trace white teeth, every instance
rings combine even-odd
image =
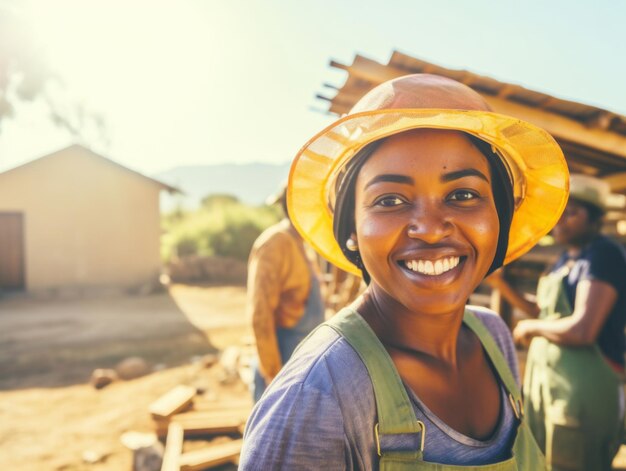
[[[405,261],[406,267],[413,271],[423,274],[433,276],[440,275],[456,267],[460,261],[460,257],[454,256],[447,257],[433,261],[429,260],[409,260]]]

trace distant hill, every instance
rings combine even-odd
[[[193,209],[198,207],[202,198],[210,194],[221,193],[231,194],[239,198],[242,202],[253,205],[261,205],[269,195],[273,194],[286,179],[288,175],[290,163],[278,165],[259,163],[249,164],[228,164],[197,166],[185,166],[175,167],[167,171],[152,175],[153,178],[181,189],[186,194],[170,196],[164,193],[161,198],[161,210],[167,213],[179,205],[188,209]]]

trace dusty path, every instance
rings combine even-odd
[[[152,365],[173,366],[186,362],[192,357],[222,348],[235,340],[228,332],[237,332],[237,336],[245,335],[246,327],[244,316],[245,292],[244,287],[193,287],[174,284],[169,292],[148,296],[106,297],[66,300],[42,300],[19,297],[0,299],[0,390],[29,387],[55,387],[85,382],[94,368],[111,367],[127,356],[142,356]]]
[[[0,469],[22,471],[75,470],[130,471],[131,453],[120,444],[119,437],[126,430],[152,431],[152,424],[146,405],[177,384],[192,384],[206,389],[211,397],[233,399],[249,397],[244,384],[220,385],[218,368],[206,369],[188,363],[192,357],[238,342],[248,331],[244,317],[245,291],[244,287],[203,287],[173,286],[168,293],[141,297],[117,297],[50,301],[20,298],[0,299]],[[119,381],[98,392],[86,383],[93,368],[113,366],[121,359],[132,355],[142,356],[151,366],[160,365],[166,369],[132,381]],[[81,457],[86,450],[105,456],[100,463],[86,465]]]

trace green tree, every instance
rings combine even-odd
[[[238,204],[240,201],[236,196],[228,194],[209,194],[202,199],[201,202],[202,207],[209,208],[215,205],[227,205]]]
[[[247,260],[251,248],[254,242],[264,229],[278,221],[281,217],[276,208],[267,206],[253,207],[240,202],[234,196],[218,194],[206,196],[200,209],[192,211],[175,211],[163,217],[164,234],[162,238],[162,257],[166,261],[176,256],[180,257],[196,254],[202,256],[217,255],[236,258],[243,261]]]

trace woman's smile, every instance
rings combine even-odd
[[[466,255],[433,255],[429,250],[428,254],[421,254],[417,253],[409,258],[402,258],[396,262],[399,267],[412,282],[431,289],[443,288],[459,280],[464,268],[467,257]]]
[[[414,272],[430,276],[438,276],[453,270],[460,264],[460,257],[456,256],[450,256],[434,260],[426,259],[420,259],[404,260],[400,262],[402,267],[403,266]]]

